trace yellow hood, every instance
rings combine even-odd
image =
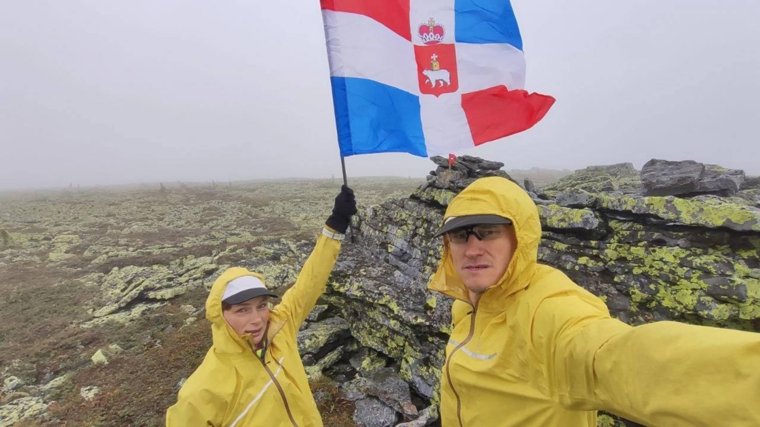
[[[452,199],[444,215],[444,219],[466,215],[487,214],[497,215],[508,218],[512,221],[517,236],[517,248],[509,266],[497,285],[487,291],[484,296],[497,294],[501,297],[505,297],[527,286],[535,271],[537,264],[537,254],[541,233],[541,227],[537,207],[526,192],[513,182],[503,177],[487,177],[476,180]],[[469,301],[466,289],[456,273],[451,258],[448,245],[446,243],[438,269],[429,282],[429,288],[464,301]],[[480,302],[485,304],[494,298],[486,298]]]
[[[233,267],[224,271],[215,281],[206,300],[206,318],[212,323],[212,337],[215,348],[217,352],[226,353],[239,353],[245,351],[250,351],[250,346],[245,336],[239,336],[228,324],[224,318],[222,312],[222,296],[229,282],[239,277],[246,276],[254,276],[266,283],[263,276],[241,267]]]
[[[632,327],[612,318],[601,300],[576,284],[560,271],[537,263],[537,250],[541,232],[537,208],[527,194],[515,184],[503,178],[489,177],[475,181],[452,200],[444,217],[493,213],[511,219],[517,236],[517,249],[503,277],[479,299],[477,310],[472,309],[464,286],[455,273],[449,251],[445,247],[440,267],[431,279],[429,287],[457,298],[452,307],[452,324],[441,380],[441,424],[452,427],[529,426],[596,426],[596,410],[603,409],[645,425],[667,426],[724,425],[760,426],[760,407],[757,403],[760,386],[760,334],[687,325],[674,322],[662,322]]]

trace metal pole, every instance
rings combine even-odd
[[[344,158],[341,154],[341,161],[343,180],[343,184],[347,186],[347,181],[346,170],[345,165]]]
[[[345,165],[344,156],[341,155],[341,163],[343,178],[343,182],[346,187],[348,187],[347,182],[346,170]],[[353,225],[352,222],[349,222],[350,240],[352,243],[355,241]]]

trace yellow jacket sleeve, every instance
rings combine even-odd
[[[597,397],[605,409],[648,425],[760,426],[760,334],[724,329],[688,325],[675,322],[660,322],[637,327],[612,338],[597,351],[594,366],[598,382],[596,390]]]
[[[220,400],[219,396],[209,393],[200,392],[200,393],[188,395],[181,392],[177,402],[167,410],[166,417],[166,427],[221,427],[224,414],[223,412],[227,407],[227,403]]]
[[[293,323],[296,330],[303,322],[324,291],[328,280],[337,259],[341,245],[339,241],[320,234],[312,252],[300,271],[295,283],[283,296],[278,309],[283,310]]]
[[[551,395],[566,407],[585,410],[602,409],[646,425],[661,426],[713,426],[717,425],[748,426],[760,425],[760,334],[733,330],[689,325],[675,322],[661,322],[632,327],[610,317],[603,303],[591,295],[577,293],[545,299],[535,312],[532,336],[536,353],[544,367]]]

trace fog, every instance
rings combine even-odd
[[[297,177],[329,178],[341,175],[319,2],[219,2],[184,0],[111,2],[74,0],[61,1],[3,0],[0,18],[0,189],[105,185],[157,182],[202,182]],[[550,168],[569,169],[631,161],[638,169],[650,158],[701,161],[760,174],[760,144],[758,140],[760,85],[757,76],[760,65],[760,2],[749,0],[689,0],[618,2],[587,0],[560,3],[541,0],[512,1],[521,28],[528,67],[526,89],[555,96],[558,102],[541,122],[528,131],[461,153],[504,162],[506,169]],[[405,154],[376,154],[345,158],[348,177],[380,175],[422,177],[435,166],[429,160]]]

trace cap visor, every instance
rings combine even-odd
[[[485,215],[469,215],[456,217],[452,217],[445,222],[435,235],[438,236],[458,228],[474,225],[483,224],[503,224],[507,225],[512,223],[512,221],[504,217],[496,215],[487,214]]]
[[[251,299],[263,296],[267,296],[277,298],[279,296],[266,289],[257,288],[255,289],[249,289],[242,291],[230,296],[223,301],[224,303],[232,305],[242,303]]]

